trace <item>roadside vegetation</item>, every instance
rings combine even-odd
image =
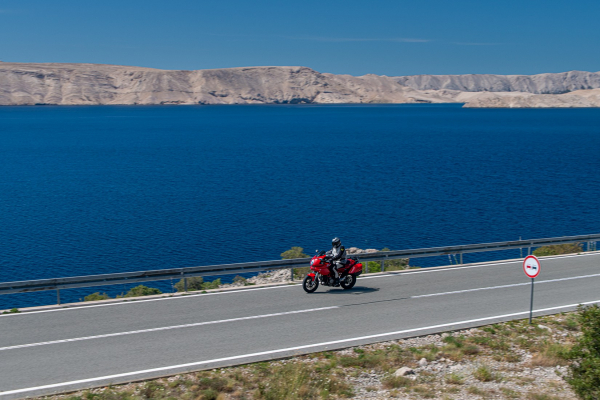
[[[143,285],[139,285],[133,288],[132,288],[126,293],[118,295],[114,298],[125,298],[145,296],[162,294],[162,291],[156,288],[151,288]],[[91,294],[84,297],[83,301],[94,301],[110,299],[111,297],[104,293],[95,292]]]
[[[532,326],[525,320],[488,325],[483,327],[363,346],[336,351],[318,353],[281,360],[186,374],[143,382],[79,392],[69,395],[50,397],[74,400],[96,399],[101,400],[186,399],[332,399],[355,398],[452,399],[486,399],[490,398],[536,400],[580,399],[589,400],[600,398],[600,307],[582,307],[576,312],[536,318]]]
[[[565,244],[544,246],[540,247],[533,251],[533,255],[537,257],[567,254],[580,253],[584,250],[581,243],[573,243],[571,244]]]

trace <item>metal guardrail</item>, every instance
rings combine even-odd
[[[187,290],[187,278],[191,277],[235,274],[282,269],[292,269],[292,278],[294,268],[307,266],[307,258],[302,259],[280,260],[205,266],[118,273],[23,281],[7,282],[0,283],[0,295],[4,294],[25,293],[50,290],[57,290],[57,303],[60,304],[60,290],[64,289],[111,285],[175,279],[184,279],[186,292]],[[600,234],[587,235],[488,243],[391,251],[354,254],[362,261],[381,261],[382,272],[386,260],[450,255],[459,256],[458,264],[463,264],[463,254],[470,253],[519,249],[527,248],[530,255],[532,248],[550,245],[574,243],[587,243],[587,250],[596,250],[596,241],[600,241]]]

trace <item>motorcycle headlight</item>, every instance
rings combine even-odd
[[[314,265],[315,261],[314,259],[310,261],[312,262],[310,264],[311,266]]]

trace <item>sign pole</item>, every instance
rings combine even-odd
[[[523,269],[525,273],[531,280],[531,290],[530,303],[529,324],[532,324],[533,305],[534,293],[534,280],[539,274],[541,269],[541,265],[539,261],[536,256],[532,255],[528,255],[523,262]]]
[[[532,314],[533,306],[534,288],[534,279],[536,278],[531,278],[531,292],[530,309],[529,324],[532,324]]]

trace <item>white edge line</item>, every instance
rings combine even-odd
[[[288,284],[278,286],[264,287],[208,293],[204,293],[164,297],[152,299],[135,300],[112,303],[83,306],[77,306],[47,310],[31,311],[27,311],[20,313],[0,314],[0,318],[5,317],[10,317],[23,316],[41,313],[64,311],[72,311],[90,308],[114,306],[138,304],[147,302],[173,300],[186,299],[203,296],[208,296],[264,290],[297,287],[299,283]],[[406,272],[389,274],[383,274],[372,276],[362,276],[357,279],[371,279],[396,276],[425,273],[431,273],[464,269],[479,268],[493,266],[512,264],[521,262],[520,259],[511,261],[503,261],[495,263],[487,263],[461,267],[455,266],[451,266],[444,268],[434,269],[424,268],[421,270]],[[585,253],[579,254],[544,257],[540,261],[598,255],[600,253]]]
[[[261,356],[300,350],[316,347],[332,345],[382,337],[415,332],[485,321],[501,318],[512,317],[529,314],[529,311],[513,313],[493,316],[428,326],[391,332],[325,342],[267,351],[246,354],[196,362],[149,369],[93,378],[79,380],[46,385],[0,392],[0,396],[16,394],[39,390],[56,388],[84,383],[89,383],[104,380],[120,378],[142,374],[166,371],[171,369],[191,367],[200,365],[220,362],[237,360],[245,358]],[[600,303],[600,300],[593,301],[534,310],[532,311],[536,313],[575,307],[579,305],[586,305]]]

